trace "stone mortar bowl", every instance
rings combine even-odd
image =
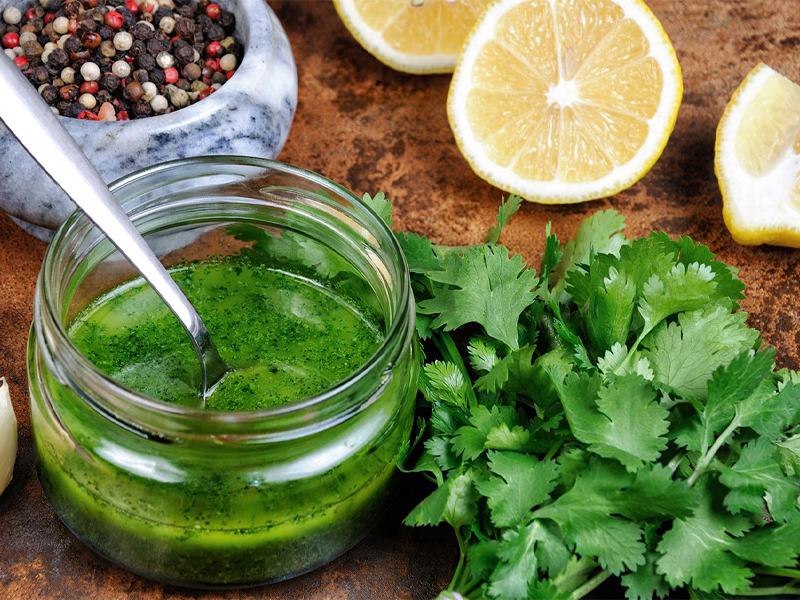
[[[277,17],[264,0],[222,0],[222,7],[234,13],[236,20],[235,36],[244,44],[244,57],[233,77],[207,98],[172,113],[122,122],[101,122],[59,117],[108,184],[133,171],[173,159],[207,155],[240,155],[271,159],[277,156],[286,140],[295,112],[297,100],[297,73],[290,43]],[[49,241],[55,230],[75,209],[75,205],[41,170],[4,126],[0,122],[0,206],[17,224],[38,237]],[[29,0],[0,0],[0,12],[10,4],[24,11],[34,4]]]

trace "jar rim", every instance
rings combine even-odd
[[[399,280],[393,282],[393,294],[397,294],[396,311],[380,345],[358,369],[332,386],[316,394],[288,402],[278,406],[253,410],[227,411],[184,406],[163,401],[124,386],[100,370],[74,344],[60,315],[62,307],[57,306],[58,294],[51,293],[47,274],[53,271],[55,254],[59,248],[81,233],[95,231],[96,227],[79,208],[69,216],[57,231],[45,254],[37,287],[37,304],[44,307],[44,313],[55,342],[68,353],[71,364],[75,364],[118,397],[153,415],[197,422],[238,425],[300,415],[310,409],[320,407],[342,395],[371,375],[386,371],[386,365],[393,365],[412,338],[414,329],[413,299],[407,262],[398,242],[391,229],[376,212],[355,194],[343,186],[317,173],[278,161],[260,158],[229,155],[217,155],[172,160],[135,171],[116,180],[108,186],[113,194],[125,186],[163,172],[187,166],[197,165],[220,166],[241,165],[269,169],[284,175],[294,176],[317,185],[322,191],[337,195],[349,202],[370,222],[371,230],[391,259],[399,268]],[[167,202],[155,207],[134,207],[129,213],[133,220],[170,208],[171,204]],[[355,402],[331,413],[344,419],[364,408]],[[54,281],[62,284],[66,274],[62,273]],[[362,401],[369,403],[369,396]]]

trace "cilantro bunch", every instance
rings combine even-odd
[[[504,227],[521,203],[514,196],[501,206],[497,223],[481,246],[445,248],[413,233],[397,234],[408,261],[417,302],[417,329],[427,357],[421,373],[418,433],[403,455],[401,469],[423,474],[438,487],[406,517],[408,526],[452,525],[462,554],[451,584],[441,597],[471,599],[584,598],[608,578],[615,578],[630,599],[661,597],[723,598],[727,595],[758,596],[800,595],[800,509],[797,502],[800,489],[800,379],[795,373],[775,371],[774,350],[763,346],[757,331],[748,328],[738,304],[745,288],[733,269],[687,237],[674,240],[662,233],[631,241],[623,235],[624,219],[611,209],[585,219],[572,241],[560,243],[548,225],[539,274],[498,243]],[[374,206],[390,221],[390,206],[383,200]]]

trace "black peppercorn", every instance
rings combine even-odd
[[[219,15],[217,19],[217,23],[224,28],[226,32],[231,33],[235,26],[235,18],[232,12],[224,10],[221,10]]]
[[[153,28],[144,22],[137,22],[134,26],[131,32],[133,36],[136,40],[141,40],[145,41],[149,39],[153,36],[154,32]]]
[[[140,83],[144,83],[149,81],[149,76],[147,70],[140,69],[133,72],[132,76],[134,80],[138,81]]]
[[[137,118],[143,118],[151,116],[152,110],[149,104],[142,101],[137,101],[132,107],[132,111],[136,119]]]
[[[164,72],[161,68],[157,68],[149,71],[148,72],[149,81],[153,83],[157,86],[163,86],[166,82],[166,77]]]
[[[53,72],[59,72],[69,65],[69,57],[66,51],[58,48],[49,53],[45,66]]]
[[[185,91],[191,91],[191,83],[186,79],[182,78],[181,77],[175,85],[181,89]]]
[[[211,41],[219,41],[225,38],[226,36],[225,30],[219,25],[213,22],[212,25],[208,27],[207,36]]]
[[[55,86],[49,85],[43,89],[41,93],[42,97],[48,104],[53,105],[57,103],[61,98],[58,90]]]
[[[192,19],[196,16],[197,12],[197,5],[194,3],[189,3],[179,8],[177,12],[180,15],[188,19]]]
[[[188,40],[193,40],[195,31],[195,24],[187,18],[182,18],[177,21],[175,29],[175,33],[182,38]]]
[[[128,8],[124,6],[119,6],[116,10],[123,18],[123,28],[127,29],[133,26],[136,22],[136,16]]]
[[[197,24],[203,32],[206,32],[211,24],[213,24],[213,20],[206,14],[202,14],[197,17],[196,22]]]
[[[154,69],[156,65],[155,58],[150,54],[144,53],[139,55],[136,59],[136,65],[138,69],[143,69],[148,71]]]
[[[118,77],[112,73],[105,73],[100,76],[99,82],[99,87],[103,90],[113,93],[118,89],[121,83],[119,77]]]
[[[165,6],[160,6],[153,14],[153,23],[157,28],[161,19],[167,17],[172,17],[173,13],[171,9]]]
[[[42,66],[32,68],[28,76],[31,81],[38,85],[47,82],[49,78],[50,74],[47,69]]]
[[[114,99],[111,93],[103,89],[102,89],[95,93],[95,97],[98,104],[102,104],[106,102],[110,102]]]
[[[183,65],[193,62],[195,54],[194,49],[189,45],[185,43],[174,49],[173,54],[179,63]]]
[[[158,40],[155,37],[148,40],[146,44],[147,52],[153,56],[157,56],[161,52],[169,52],[171,49],[171,45],[168,40],[166,42]]]
[[[63,115],[71,118],[75,118],[85,110],[87,110],[81,104],[77,103],[72,103],[64,112],[63,110]]]
[[[146,53],[146,43],[141,40],[135,40],[129,50],[129,54],[134,57],[137,57],[141,55]]]
[[[100,36],[102,40],[109,40],[113,39],[114,35],[115,35],[116,31],[110,27],[106,25],[102,25],[98,28],[97,32]]]
[[[112,58],[103,57],[94,60],[98,65],[100,67],[101,73],[111,72],[113,64],[116,60]]]
[[[60,100],[56,105],[56,107],[62,114],[68,109],[71,104],[71,102],[64,100]]]

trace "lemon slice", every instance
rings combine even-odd
[[[454,75],[448,98],[448,116],[460,150],[477,174],[501,189],[541,203],[572,203],[610,196],[634,184],[652,167],[662,152],[674,126],[682,96],[682,76],[675,52],[658,20],[641,0],[500,0],[487,9],[467,39]]]
[[[759,64],[746,78],[734,94],[721,119],[717,132],[715,167],[723,198],[725,222],[734,239],[741,244],[755,245],[764,243],[795,247],[800,247],[800,87],[764,64]]]
[[[360,44],[383,63],[397,70],[419,74],[452,72],[465,39],[481,12],[493,0],[334,0],[335,7],[346,27]]]

